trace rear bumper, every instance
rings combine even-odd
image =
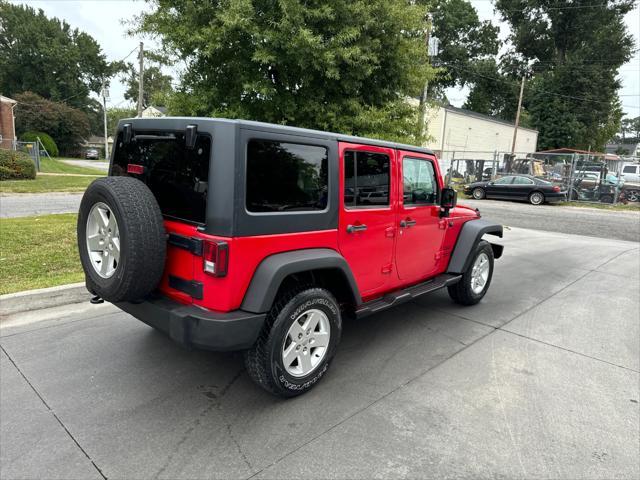
[[[556,193],[545,193],[545,201],[548,202],[553,202],[564,201],[566,198],[567,193],[565,192],[558,192]]]
[[[263,326],[266,314],[249,313],[239,310],[228,312],[214,312],[191,305],[183,305],[163,297],[158,296],[147,299],[139,303],[123,302],[116,303],[117,307],[149,325],[166,333],[171,339],[184,346],[219,351],[238,350],[250,348],[256,340]]]

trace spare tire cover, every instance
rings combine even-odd
[[[145,184],[136,178],[115,176],[95,180],[86,190],[81,202],[78,218],[77,236],[81,262],[85,273],[87,288],[93,293],[110,302],[133,301],[142,299],[157,287],[162,277],[166,254],[166,236],[161,211],[153,194]]]

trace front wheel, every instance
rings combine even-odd
[[[463,275],[459,282],[448,287],[448,293],[454,302],[463,305],[473,305],[478,303],[483,298],[487,291],[491,282],[493,272],[494,262],[493,250],[488,242],[484,241],[480,241],[474,251],[470,265]]]
[[[248,373],[252,380],[270,393],[285,397],[293,397],[304,393],[309,390],[321,379],[328,369],[340,340],[342,327],[339,307],[334,297],[329,291],[319,288],[309,288],[302,290],[293,290],[281,296],[275,303],[268,315],[262,333],[252,348],[245,352],[245,365]]]
[[[476,188],[472,191],[472,195],[474,199],[479,200],[484,199],[486,195],[485,192],[485,190],[481,188]]]

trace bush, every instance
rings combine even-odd
[[[36,179],[36,172],[35,165],[30,156],[23,152],[0,149],[0,180],[9,180],[32,179]]]
[[[51,136],[43,132],[30,131],[21,135],[20,140],[28,142],[35,142],[39,137],[45,149],[51,157],[59,157],[59,151],[57,146],[55,142]]]

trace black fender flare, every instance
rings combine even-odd
[[[347,262],[338,252],[325,248],[315,248],[279,253],[266,257],[258,266],[247,290],[240,308],[246,312],[261,313],[269,311],[272,306],[279,288],[285,278],[292,274],[313,270],[330,269],[337,269],[343,274],[350,288],[356,304],[361,304],[361,299],[355,279]]]
[[[459,234],[448,265],[447,273],[458,274],[464,273],[468,268],[471,261],[471,256],[476,246],[485,234],[491,234],[502,238],[503,234],[503,226],[483,219],[474,219],[464,223]],[[496,259],[501,257],[504,246],[491,243],[492,250]]]

